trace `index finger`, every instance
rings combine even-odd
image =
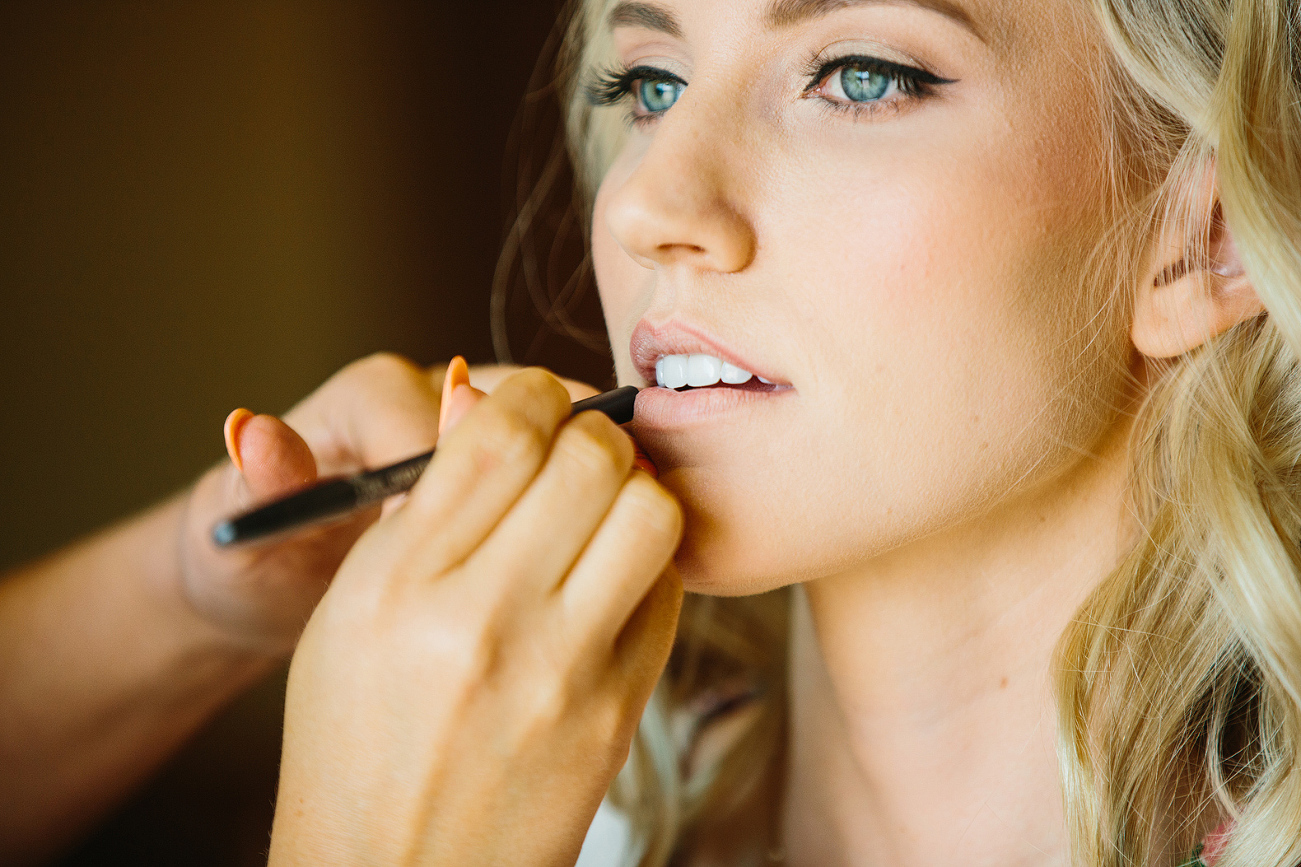
[[[472,386],[490,393],[507,378],[523,368],[517,365],[498,364],[500,365],[472,365],[469,369]],[[574,402],[600,394],[600,390],[587,383],[557,375],[557,378],[570,394],[570,399]]]
[[[570,417],[570,397],[556,377],[535,367],[513,375],[489,396],[480,400],[444,439],[430,465],[411,492],[409,500],[398,516],[402,526],[418,525],[418,557],[425,571],[438,573],[462,561],[479,546],[531,484],[545,462],[559,426]]]

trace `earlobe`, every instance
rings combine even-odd
[[[1237,324],[1265,312],[1240,258],[1232,232],[1224,219],[1215,188],[1213,159],[1207,166],[1208,177],[1194,195],[1187,220],[1173,219],[1159,232],[1152,265],[1136,294],[1131,338],[1137,351],[1150,358],[1172,358],[1193,350]]]

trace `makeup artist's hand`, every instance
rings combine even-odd
[[[639,717],[668,656],[681,600],[681,584],[669,565],[682,531],[679,505],[648,473],[634,469],[633,444],[609,419],[593,411],[569,419],[570,396],[554,377],[537,369],[511,376],[488,398],[461,384],[451,394],[452,415],[464,413],[409,498],[365,533],[344,562],[304,633],[291,664],[280,787],[270,861],[273,866],[367,864],[573,864],[597,806],[628,751]]]
[[[182,529],[179,594],[195,613],[244,648],[273,657],[287,655],[346,552],[380,513],[375,508],[342,522],[306,530],[278,540],[231,550],[216,549],[209,536],[214,523],[255,504],[286,494],[323,477],[377,467],[430,450],[437,438],[443,367],[427,370],[394,355],[375,355],[345,367],[281,419],[237,410],[227,422],[227,446],[234,459],[208,472],[191,491]],[[515,368],[476,368],[475,382],[489,388]],[[575,399],[596,393],[595,389],[567,380]]]

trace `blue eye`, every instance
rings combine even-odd
[[[893,78],[877,70],[844,66],[839,77],[845,96],[853,102],[868,102],[878,100],[889,91]]]
[[[616,69],[602,73],[587,88],[588,102],[594,106],[613,106],[627,101],[631,102],[629,120],[635,124],[653,123],[678,101],[687,87],[687,82],[670,71],[646,65],[641,65],[626,69]]]
[[[866,55],[850,55],[812,64],[808,67],[811,79],[804,91],[804,97],[817,97],[833,109],[852,109],[860,116],[876,116],[868,113],[886,109],[897,110],[913,105],[934,95],[939,87],[955,83],[957,79],[945,79],[925,70]]]
[[[637,97],[641,108],[648,113],[655,114],[662,113],[674,105],[684,90],[684,85],[679,81],[664,79],[643,78],[639,81],[637,87]]]

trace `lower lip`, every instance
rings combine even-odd
[[[635,407],[635,425],[651,429],[663,429],[687,426],[697,423],[716,421],[719,417],[727,414],[769,406],[794,394],[795,389],[787,387],[772,391],[763,391],[725,388],[700,388],[680,392],[661,387],[644,388],[638,395]]]

